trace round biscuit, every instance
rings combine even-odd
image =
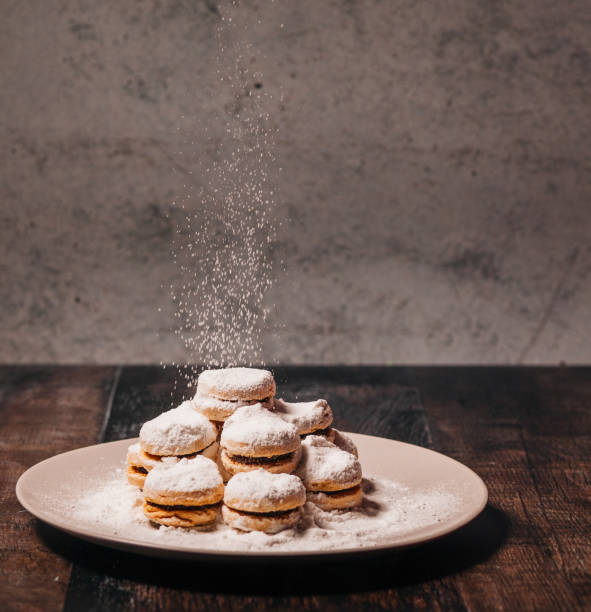
[[[139,472],[133,469],[135,466],[129,465],[127,469],[127,479],[129,484],[138,488],[143,489],[144,484],[147,474]]]
[[[144,499],[160,505],[204,506],[213,504],[222,500],[224,491],[223,481],[215,462],[202,456],[198,456],[190,460],[184,459],[171,466],[162,466],[150,471],[144,484]]]
[[[215,461],[217,457],[219,446],[218,442],[216,440],[200,452],[184,456],[165,456],[153,455],[140,448],[138,455],[139,465],[149,471],[157,467],[164,465],[171,465],[177,463],[183,459],[191,460],[198,456],[202,456]]]
[[[272,398],[266,401],[254,400],[225,400],[197,393],[193,399],[193,406],[196,411],[202,414],[210,420],[223,425],[223,422],[229,418],[237,409],[243,406],[261,403],[266,409],[273,410]]]
[[[296,473],[302,480],[308,491],[338,491],[354,487],[362,481],[362,469],[358,460],[354,455],[340,449],[325,438],[320,436],[307,436],[302,443],[302,460],[299,464]]]
[[[293,474],[279,473],[272,473],[259,467],[258,470],[238,473],[229,480],[224,493],[224,503],[233,509],[248,512],[263,513],[285,511],[302,506],[306,500],[306,491],[300,479]]]
[[[192,402],[188,401],[183,403],[178,407],[167,411],[142,425],[139,435],[141,448],[149,454],[163,456],[186,455],[201,451],[215,441],[218,433],[216,427],[205,417],[194,409]]]
[[[287,402],[282,399],[274,399],[274,408],[276,413],[282,418],[296,427],[300,435],[310,434],[318,430],[325,429],[330,426],[333,420],[333,416],[331,408],[326,400],[322,399],[308,402]]]
[[[334,443],[335,437],[335,431],[332,427],[328,427],[327,430],[321,430],[323,431],[318,430],[302,436],[301,437],[305,439],[308,435],[313,435],[320,436],[332,443]]]
[[[197,392],[202,395],[206,395],[225,400],[262,400],[274,396],[276,387],[272,373],[267,370],[252,368],[237,367],[211,370],[204,370],[199,376],[197,384]]]
[[[280,473],[292,473],[296,468],[300,460],[302,451],[299,447],[290,457],[280,461],[263,465],[259,464],[248,464],[233,460],[231,456],[223,449],[220,454],[220,460],[225,471],[231,476],[239,473],[252,471],[261,468],[269,472],[277,474]]]
[[[340,449],[350,453],[358,459],[358,451],[357,447],[351,438],[342,432],[331,427],[332,435],[332,442]]]
[[[222,517],[225,523],[235,529],[243,531],[259,531],[271,534],[277,533],[281,531],[296,526],[301,517],[301,508],[296,508],[285,513],[277,516],[261,514],[247,513],[236,510],[222,504]]]
[[[296,427],[285,421],[279,416],[259,403],[249,406],[244,406],[236,410],[234,414],[225,421],[220,439],[221,449],[228,450],[230,454],[251,457],[268,457],[293,452],[301,446],[301,440]]]
[[[134,465],[141,466],[141,462],[139,457],[140,449],[141,451],[139,442],[136,442],[128,447],[126,458],[127,463],[130,465]]]
[[[221,457],[222,452],[220,447],[218,451],[216,459],[216,464],[223,481],[225,485],[233,475],[229,474],[224,467]]]
[[[208,506],[220,502],[223,498],[224,486],[223,481],[217,490],[206,493],[200,494],[195,493],[191,494],[183,494],[175,492],[170,492],[166,493],[158,492],[149,489],[149,485],[145,480],[143,489],[145,500],[159,505],[170,506]]]
[[[321,491],[308,491],[307,496],[308,500],[314,503],[322,509],[326,510],[345,509],[355,507],[361,504],[363,495],[361,485],[352,488],[327,494]]]
[[[162,508],[145,501],[143,505],[143,510],[144,514],[150,521],[167,526],[180,527],[191,527],[211,525],[216,522],[219,511],[219,505],[193,509],[182,509],[176,508],[172,509]]]

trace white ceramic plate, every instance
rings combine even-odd
[[[426,542],[449,533],[466,524],[480,513],[487,503],[487,489],[481,478],[464,465],[442,454],[413,445],[382,438],[358,434],[349,434],[357,445],[364,473],[393,480],[410,493],[436,489],[455,498],[457,502],[444,518],[421,524],[363,545],[348,545],[326,550],[305,549],[301,550],[282,550],[278,547],[263,551],[213,550],[198,546],[198,539],[193,539],[190,544],[176,539],[159,538],[159,541],[133,533],[113,529],[108,522],[86,521],[71,511],[72,504],[83,495],[97,489],[109,474],[124,466],[127,447],[136,440],[124,440],[82,448],[52,457],[28,469],[18,480],[16,491],[20,503],[36,517],[49,524],[81,538],[106,546],[147,555],[175,558],[197,558],[282,557],[329,555],[401,548]],[[121,478],[125,479],[125,470],[121,471]]]

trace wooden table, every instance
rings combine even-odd
[[[591,526],[590,483],[591,368],[283,367],[274,369],[282,396],[323,396],[330,400],[340,429],[394,438],[433,448],[463,462],[480,474],[489,487],[490,503],[480,516],[456,533],[427,545],[371,559],[324,562],[320,565],[282,564],[249,564],[219,565],[173,562],[127,554],[86,543],[39,522],[20,507],[14,493],[16,480],[25,469],[49,456],[82,446],[136,435],[141,423],[190,393],[176,369],[156,367],[0,367],[0,449],[3,467],[0,482],[0,610],[290,610],[442,609],[571,610],[591,608]]]

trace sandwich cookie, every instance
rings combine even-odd
[[[272,402],[276,387],[272,373],[262,369],[237,367],[238,368],[224,368],[212,370],[204,370],[198,377],[196,394],[193,400],[195,409],[209,419],[216,423],[220,432],[223,423],[240,407],[257,403],[261,403],[269,409],[273,408]]]
[[[333,437],[332,442],[340,449],[350,453],[358,459],[358,450],[355,444],[351,438],[342,432],[333,428],[332,427]]]
[[[267,370],[252,368],[238,367],[234,368],[224,368],[212,370],[205,370],[199,375],[197,383],[197,394],[213,397],[224,400],[232,401],[267,400],[274,396],[276,387],[272,373]]]
[[[215,523],[224,493],[224,486],[216,464],[211,460],[202,456],[197,456],[191,461],[184,459],[173,465],[156,467],[146,476],[143,493],[144,497],[143,512],[149,520],[166,526],[181,527],[209,526]]]
[[[302,480],[306,488],[308,500],[314,503],[324,510],[329,510],[349,508],[360,505],[362,498],[362,491],[361,487],[362,475],[361,465],[355,456],[340,449],[321,436],[308,436],[302,443],[302,460],[298,467],[296,473]]]
[[[220,458],[223,467],[230,476],[237,474],[262,468],[273,473],[290,473],[297,467],[301,454],[301,441],[296,428],[276,414],[259,404],[239,408],[224,424],[220,440],[221,453]]]
[[[267,400],[226,400],[206,395],[199,392],[192,399],[194,409],[216,424],[220,431],[225,421],[240,407],[260,403],[267,409],[272,410],[272,398],[267,398]]]
[[[333,420],[333,416],[331,408],[328,403],[324,399],[308,402],[287,402],[281,399],[275,399],[274,404],[275,412],[285,420],[296,427],[301,437],[305,437],[310,434],[317,435],[321,435],[332,441],[334,435],[330,426]]]
[[[224,504],[222,508],[222,516],[225,523],[236,529],[244,531],[260,531],[271,534],[295,526],[301,518],[302,508],[306,501],[306,492],[301,480],[296,476],[289,474],[274,474],[260,468],[253,471],[239,473],[232,477],[226,487],[224,494]]]
[[[148,472],[143,466],[140,457],[140,443],[135,443],[129,446],[126,459],[127,465],[127,479],[130,484],[139,488],[142,489],[144,484],[145,479]]]
[[[190,401],[182,403],[179,407],[172,409],[145,423],[140,430],[140,449],[139,456],[142,467],[149,471],[163,462],[173,463],[184,457],[190,459],[200,454],[215,460],[218,448],[216,440],[217,436],[217,428],[208,419],[194,410]]]

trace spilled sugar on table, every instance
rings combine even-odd
[[[374,557],[363,557],[312,564],[202,564],[175,562],[123,553],[84,542],[39,522],[20,507],[13,491],[17,479],[28,467],[52,455],[86,445],[136,436],[141,423],[190,394],[177,369],[156,367],[93,367],[5,366],[0,368],[0,433],[3,473],[1,484],[2,524],[0,528],[0,609],[5,610],[218,610],[290,610],[433,609],[577,610],[591,607],[589,481],[591,462],[591,368],[409,367],[273,367],[282,397],[301,395],[324,397],[330,400],[339,429],[401,440],[437,450],[466,464],[480,475],[489,487],[489,504],[479,517],[457,532],[423,546]]]

